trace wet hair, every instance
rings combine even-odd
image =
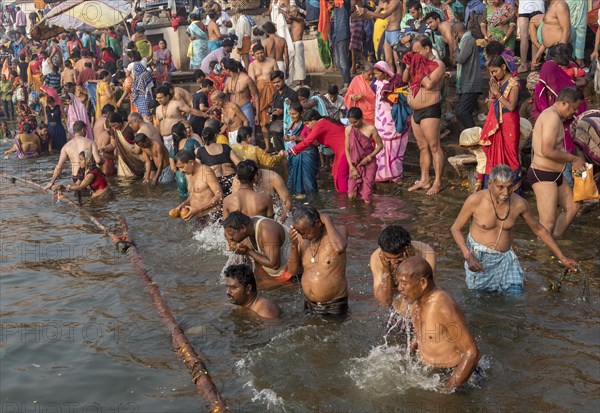
[[[87,126],[85,122],[79,120],[79,121],[74,122],[73,127],[73,132],[76,133],[84,132],[84,136],[87,129]]]
[[[259,168],[258,164],[254,161],[250,159],[246,159],[238,163],[237,168],[237,176],[241,184],[252,184],[256,176],[259,172]]]
[[[123,117],[117,112],[111,112],[109,116],[108,117],[108,122],[111,123],[123,123],[124,121]]]
[[[423,258],[419,256],[412,256],[403,261],[398,267],[396,273],[399,274],[409,275],[412,280],[416,281],[422,278],[428,279],[428,284],[433,283],[434,280],[433,275],[433,271],[429,263]]]
[[[429,20],[430,18],[436,20],[442,20],[442,19],[439,13],[435,11],[431,11],[425,15],[424,20],[425,21]]]
[[[268,34],[272,34],[276,33],[276,29],[274,24],[272,22],[268,21],[264,23],[262,27],[263,31]]]
[[[245,264],[237,264],[235,265],[230,265],[226,268],[224,273],[225,277],[230,278],[235,278],[242,285],[244,289],[250,284],[252,291],[256,292],[257,290],[256,280],[252,269],[249,265]]]
[[[116,111],[116,107],[111,104],[105,104],[101,109],[101,114],[104,115],[112,113]]]
[[[503,164],[499,164],[492,168],[490,172],[488,182],[508,182],[512,183],[514,180],[514,171],[508,166]]]
[[[490,58],[494,56],[500,56],[504,51],[505,47],[499,41],[491,40],[485,47],[485,54],[486,54],[488,58]]]
[[[214,86],[214,82],[211,80],[206,78],[201,82],[201,86],[202,88],[206,88]]]
[[[273,71],[270,75],[270,80],[272,81],[278,78],[280,78],[283,80],[285,79],[285,75],[283,71],[279,70],[275,70],[277,71]]]
[[[557,102],[574,103],[581,100],[584,100],[584,93],[579,89],[575,87],[566,87],[559,92],[556,100]]]
[[[363,119],[363,114],[361,109],[357,107],[351,107],[348,111],[348,118],[359,120]]]
[[[191,161],[195,161],[195,157],[194,154],[184,149],[177,151],[174,156],[174,161],[176,162],[187,163]]]
[[[333,84],[328,87],[328,94],[332,95],[336,95],[339,94],[339,89],[337,85]]]
[[[494,67],[501,68],[503,64],[505,66],[505,70],[509,70],[505,60],[502,56],[496,55],[491,58],[488,63],[488,67]]]
[[[318,219],[320,221],[320,215],[317,209],[309,205],[301,205],[294,208],[292,212],[293,222],[296,223],[302,219],[306,219],[308,223],[311,227],[315,225]]]
[[[248,227],[251,222],[251,218],[239,211],[233,211],[223,222],[223,228],[231,228],[235,230],[239,230],[243,227]]]
[[[297,95],[299,98],[302,97],[308,99],[310,96],[310,89],[307,87],[302,87],[297,90]]]
[[[156,90],[156,94],[163,94],[163,96],[168,96],[172,99],[173,95],[169,86],[166,86],[162,85]]]
[[[134,142],[137,143],[143,142],[149,139],[147,135],[143,133],[137,133],[134,138]]]
[[[249,137],[252,136],[252,128],[248,126],[241,126],[238,130],[237,138],[237,142],[240,143],[244,141]],[[239,176],[239,171],[238,174]]]
[[[206,74],[200,69],[198,69],[194,71],[193,76],[194,81],[197,81],[198,78],[205,78],[206,76]]]
[[[216,142],[216,130],[210,127],[205,127],[202,131],[202,137],[206,145],[207,144],[208,144]]]
[[[186,133],[186,129],[185,125],[181,122],[178,122],[172,126],[171,132],[173,140],[173,151],[175,155],[178,153],[179,149],[179,145],[180,141],[187,138]]]
[[[256,53],[258,51],[264,51],[265,49],[261,42],[260,41],[256,43],[255,43],[252,48],[253,52]]]
[[[399,225],[389,225],[381,232],[378,238],[378,244],[382,251],[391,254],[399,254],[405,251],[406,248],[411,245],[411,237],[408,231]]]
[[[27,134],[31,133],[32,129],[31,125],[27,122],[22,124],[22,131]]]

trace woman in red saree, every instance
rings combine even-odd
[[[369,64],[365,64],[362,74],[354,77],[351,82],[344,97],[344,102],[347,108],[358,107],[363,112],[363,121],[373,126],[375,115],[375,101],[376,97],[375,92],[371,85],[374,75],[373,67]]]
[[[27,78],[29,83],[32,87],[33,91],[39,92],[43,82],[41,66],[42,68],[42,61],[39,59],[37,53],[31,56],[31,60],[28,66],[27,73]]]
[[[513,77],[504,58],[500,56],[493,56],[489,63],[490,77],[490,86],[489,99],[490,109],[480,137],[480,143],[487,157],[487,161],[485,173],[487,177],[494,166],[501,164],[508,165],[515,173],[515,191],[520,188],[520,163],[518,150],[520,137],[520,119],[518,107],[518,100],[520,85],[519,81]]]
[[[323,118],[315,109],[310,109],[304,113],[303,119],[305,123],[311,130],[310,134],[301,142],[287,151],[282,151],[285,156],[290,155],[297,155],[312,145],[319,144],[324,145],[334,151],[334,161],[332,169],[332,174],[336,191],[347,194],[348,188],[349,166],[346,158],[345,143],[345,126],[328,118]]]

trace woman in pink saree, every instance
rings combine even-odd
[[[373,126],[375,117],[375,92],[371,86],[371,83],[373,79],[373,69],[370,64],[365,64],[362,74],[354,77],[351,82],[344,97],[344,102],[347,108],[358,107],[363,112],[363,121]]]
[[[62,97],[63,102],[67,107],[67,132],[69,141],[74,135],[73,132],[73,124],[79,120],[84,122],[87,126],[86,137],[91,140],[93,140],[93,135],[85,107],[82,102],[78,99],[71,93]]]
[[[395,122],[392,116],[392,107],[386,96],[382,95],[382,91],[394,75],[394,73],[386,62],[380,61],[374,65],[375,83],[376,89],[375,112],[375,120],[374,125],[377,129],[383,143],[383,149],[377,156],[377,160],[378,168],[376,178],[377,182],[397,181],[402,178],[403,170],[403,158],[408,143],[409,131],[409,127],[401,134],[397,132]]]

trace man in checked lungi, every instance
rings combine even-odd
[[[466,282],[469,289],[505,292],[516,294],[522,294],[524,287],[524,273],[512,248],[513,236],[513,228],[518,217],[522,218],[536,235],[548,246],[565,267],[573,271],[577,269],[578,263],[563,254],[550,233],[534,217],[527,201],[513,192],[514,173],[509,166],[500,164],[490,171],[488,188],[474,193],[468,197],[451,229],[455,241],[461,250],[465,259]],[[471,218],[469,234],[466,240],[461,230]]]

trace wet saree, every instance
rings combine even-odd
[[[350,155],[352,164],[358,169],[361,176],[355,179],[350,173],[348,180],[348,193],[355,193],[363,200],[369,202],[372,200],[374,184],[377,171],[377,161],[372,161],[364,166],[358,166],[359,162],[372,153],[375,148],[373,140],[369,137],[364,135],[359,129],[352,127],[349,134],[349,143]]]
[[[118,130],[115,133],[115,145],[117,152],[117,176],[124,177],[143,177],[145,172],[145,165],[141,157],[133,152],[134,144],[127,141],[124,136],[122,131]]]

